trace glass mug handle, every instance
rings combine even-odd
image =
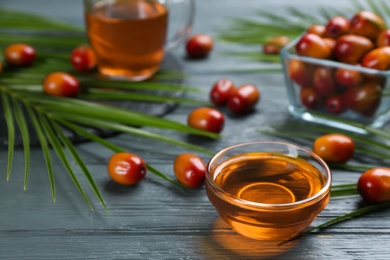
[[[177,4],[182,3],[184,6],[184,17],[182,22],[181,20],[181,24],[180,26],[174,35],[173,35],[168,39],[167,40],[165,44],[165,50],[169,51],[174,49],[177,47],[184,41],[188,38],[192,30],[192,25],[194,20],[195,12],[195,1],[193,0],[167,0],[165,4]]]

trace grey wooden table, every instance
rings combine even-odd
[[[256,241],[238,235],[219,219],[217,213],[207,199],[204,188],[183,194],[151,174],[140,185],[130,188],[119,187],[108,180],[106,164],[111,152],[93,143],[78,144],[77,148],[93,175],[111,212],[107,214],[99,203],[94,203],[95,211],[90,211],[80,197],[72,181],[59,162],[55,161],[57,202],[53,204],[42,154],[39,149],[32,150],[31,171],[28,189],[23,192],[23,153],[21,149],[15,150],[15,161],[10,181],[5,181],[6,149],[3,145],[0,151],[0,259],[179,259],[390,259],[390,211],[381,211],[348,221],[278,247],[275,241]],[[241,58],[219,55],[223,51],[237,48],[217,40],[213,53],[207,60],[191,61],[183,59],[184,49],[179,49],[175,54],[182,64],[185,72],[190,75],[186,83],[206,90],[203,99],[207,99],[207,92],[214,81],[222,77],[229,77],[238,84],[252,83],[258,86],[262,94],[261,100],[254,113],[241,117],[234,117],[223,111],[228,116],[222,139],[213,141],[165,131],[161,132],[179,140],[194,142],[213,151],[241,142],[260,140],[277,140],[277,138],[262,134],[258,130],[276,124],[280,124],[292,119],[287,110],[288,103],[282,73],[246,73],[234,73],[228,71],[239,68],[259,68],[261,64]],[[346,6],[349,1],[335,0],[310,1],[232,0],[221,1],[213,0],[196,0],[197,12],[193,33],[201,32],[216,36],[218,29],[224,26],[230,16],[249,18],[254,15],[254,9],[259,8],[277,13],[284,12],[286,5],[292,4],[306,12],[313,13],[319,5]],[[128,135],[120,135],[109,139],[114,143],[127,147],[138,154],[155,167],[173,177],[172,162],[177,155],[186,150]],[[62,1],[44,0],[0,0],[0,7],[15,8],[56,18],[77,25],[83,25],[81,1],[75,0]],[[333,200],[316,220],[317,224],[351,211],[360,203],[359,197],[345,200]],[[166,117],[183,123],[194,106],[181,105]],[[350,183],[356,180],[360,174],[334,170],[334,183]],[[207,161],[208,156],[200,155]]]

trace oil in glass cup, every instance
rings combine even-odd
[[[323,160],[313,153],[307,150],[291,144],[279,142],[251,142],[228,147],[219,152],[210,160],[206,177],[206,188],[207,196],[218,212],[221,217],[229,226],[242,235],[255,239],[265,239],[280,240],[292,238],[306,229],[314,219],[327,205],[330,197],[331,175],[329,168]]]

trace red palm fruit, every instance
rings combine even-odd
[[[97,62],[96,57],[94,52],[90,47],[85,45],[80,45],[82,46],[78,46],[72,50],[70,57],[70,61],[74,69],[80,72],[90,71],[94,69],[97,65]]]
[[[224,120],[225,122],[224,115],[218,110],[213,108],[205,107],[199,107],[201,108],[194,109],[188,116],[187,120],[187,124],[190,126],[201,130],[208,131],[216,133],[220,133],[223,129],[224,125]]]
[[[362,66],[368,68],[380,70],[386,70],[390,69],[390,46],[386,46],[382,47],[376,48],[371,51],[365,55],[361,63]]]
[[[353,69],[340,67],[336,70],[335,75],[335,79],[336,83],[345,88],[353,87],[356,86],[360,85],[363,81],[364,80],[364,76],[358,71]]]
[[[207,57],[210,52],[212,51],[213,45],[213,40],[209,35],[203,34],[198,34],[190,37],[187,42],[185,47],[186,49],[187,55],[191,58],[197,59],[199,58],[203,58]]]
[[[376,106],[375,106],[369,110],[367,110],[360,112],[360,115],[365,116],[363,117],[369,118],[375,115],[376,112],[379,104]]]
[[[355,149],[355,144],[353,140],[348,136],[342,134],[332,133],[330,134],[323,135],[315,139],[313,143],[313,151],[325,161],[328,162],[341,163],[345,163],[353,157]]]
[[[315,34],[321,37],[323,37],[325,35],[325,31],[326,29],[324,25],[316,24],[311,25],[309,28],[308,28],[306,32],[309,33]]]
[[[334,50],[334,48],[336,44],[336,40],[331,38],[323,38],[323,39],[325,42],[329,47],[331,51],[331,55],[330,55],[329,59],[333,59],[331,60],[335,59]]]
[[[383,30],[378,36],[376,40],[376,44],[378,47],[389,46],[390,46],[390,29],[386,29],[388,30]]]
[[[318,67],[314,70],[313,81],[313,87],[317,94],[322,97],[326,97],[330,96],[334,94],[336,90],[336,86],[333,75],[334,73],[332,69],[328,67]]]
[[[228,79],[223,78],[218,80],[213,84],[213,85],[209,93],[209,97],[211,102],[216,105],[219,106],[224,105],[226,104],[231,93],[235,88],[233,81]]]
[[[373,168],[368,170],[361,175],[358,181],[357,186],[359,192],[363,199],[369,202],[374,203],[388,201],[390,200],[390,168]]]
[[[62,72],[54,72],[45,76],[42,85],[43,90],[46,94],[54,96],[65,97],[75,97],[80,91],[80,84],[77,78],[68,73]]]
[[[383,19],[379,16],[369,11],[364,10],[364,11],[359,12],[352,17],[350,21],[350,29],[351,33],[369,38],[370,40],[375,41],[380,33],[385,29],[385,23]]]
[[[342,16],[337,16],[332,18],[331,18],[326,25],[325,30],[325,36],[331,38],[336,39],[341,36],[349,33],[350,29],[350,27],[348,19]]]
[[[304,105],[306,108],[315,110],[320,108],[322,103],[322,100],[316,92],[313,87],[305,87],[300,89],[300,98],[302,105]]]
[[[350,64],[355,64],[359,63],[363,56],[374,48],[372,41],[365,37],[356,35],[348,34],[349,35],[344,35],[337,39],[336,44],[334,48],[334,54],[337,59],[342,62]]]
[[[326,38],[327,37],[323,38],[323,39],[327,45],[328,45],[331,50],[332,52],[336,44],[336,40],[331,38]]]
[[[178,181],[184,185],[189,188],[199,188],[204,184],[206,171],[207,167],[204,161],[198,156],[194,154],[190,153],[184,153],[177,156],[174,161],[173,166],[174,173]]]
[[[312,83],[312,67],[302,61],[294,59],[290,60],[290,61],[288,65],[288,74],[289,76],[294,82],[303,87],[310,86]]]
[[[280,53],[281,47],[274,45],[263,45],[262,50],[263,53],[267,54],[271,54],[275,55]]]
[[[138,183],[145,178],[147,171],[147,167],[145,163],[142,158],[135,154],[130,153],[126,152],[120,152],[111,156],[107,167],[108,173],[112,180],[119,184],[126,185],[134,185]]]
[[[315,58],[324,59],[328,59],[331,55],[331,50],[329,47],[321,37],[315,34],[307,33],[306,34],[302,36],[298,42],[295,47],[296,51],[299,55],[308,56]]]
[[[387,78],[386,76],[378,75],[376,75],[368,74],[366,78],[370,79],[370,80],[374,81],[382,87],[382,89],[386,86]]]
[[[289,37],[285,36],[278,36],[267,40],[263,46],[263,52],[267,54],[279,54],[280,50],[286,45],[290,42],[290,41]]]
[[[34,63],[36,55],[36,53],[35,49],[31,46],[27,44],[20,43],[17,43],[9,45],[4,49],[4,58],[7,63],[12,66],[17,67],[26,67],[30,66]]]
[[[245,114],[252,111],[257,103],[260,101],[261,94],[257,87],[255,85],[249,84],[244,84],[234,89],[230,95],[228,101],[227,105],[230,110],[231,111],[236,114]]]
[[[369,81],[359,86],[350,88],[345,91],[343,95],[343,99],[345,103],[346,107],[356,112],[364,113],[368,111],[372,111],[376,109],[380,102],[382,94],[382,87],[377,82],[373,81]]]
[[[339,114],[345,111],[346,109],[343,98],[341,95],[334,95],[329,97],[328,97],[325,102],[325,106],[326,110],[332,114]]]

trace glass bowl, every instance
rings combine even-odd
[[[331,182],[331,173],[326,163],[319,157],[310,151],[291,144],[280,142],[249,142],[228,147],[215,154],[208,164],[206,178],[206,190],[208,198],[223,220],[234,230],[247,237],[260,240],[282,240],[291,238],[304,231],[321,211],[325,208],[329,201]]]
[[[358,132],[362,132],[361,128],[355,125],[360,124],[377,128],[383,127],[390,119],[390,100],[389,91],[390,83],[388,79],[390,75],[390,71],[382,71],[366,68],[356,65],[352,65],[331,60],[321,59],[298,55],[295,50],[295,46],[301,36],[292,41],[281,50],[281,55],[286,85],[289,101],[289,110],[293,115],[306,121],[311,121]]]

